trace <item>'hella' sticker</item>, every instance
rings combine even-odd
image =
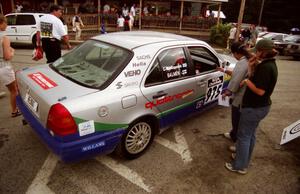
[[[38,73],[34,73],[27,75],[33,80],[40,86],[45,90],[53,88],[57,86],[57,85],[54,81],[50,80],[50,79],[40,72],[36,72]]]

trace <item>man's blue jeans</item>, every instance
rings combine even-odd
[[[234,160],[232,164],[234,169],[237,170],[242,170],[248,167],[256,140],[256,128],[258,127],[259,123],[268,113],[270,109],[270,106],[264,106],[266,107],[252,108],[242,108],[241,113],[238,132],[237,133],[236,154],[235,160]]]

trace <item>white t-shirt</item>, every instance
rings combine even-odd
[[[238,28],[234,27],[230,29],[229,35],[229,39],[235,39],[235,36],[237,29]]]
[[[121,18],[118,18],[117,23],[118,27],[124,27],[124,25],[125,19],[123,17],[119,17]]]
[[[130,10],[130,14],[131,13],[134,18],[136,14],[136,12],[134,6],[132,6]]]
[[[46,14],[40,18],[40,24],[39,29],[41,33],[41,38],[55,38],[59,40],[61,40],[63,36],[67,35],[67,32],[61,20],[57,17],[51,14]]]

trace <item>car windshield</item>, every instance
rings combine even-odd
[[[84,43],[67,54],[63,56],[57,60],[52,64],[52,68],[58,71],[60,74],[83,85],[94,88],[99,88],[108,80],[114,75],[116,74],[118,69],[127,61],[131,54],[130,51],[109,44],[94,40],[89,40]]]

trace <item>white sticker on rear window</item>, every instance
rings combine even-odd
[[[95,128],[94,121],[92,120],[78,124],[79,134],[81,136],[87,135],[95,132]]]

